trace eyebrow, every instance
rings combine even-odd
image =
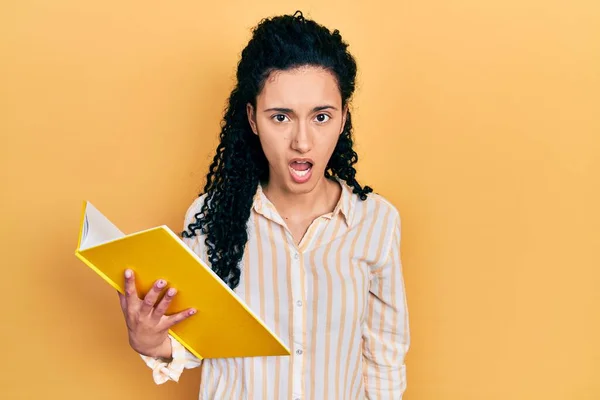
[[[274,107],[274,108],[265,109],[264,112],[269,112],[273,111],[289,113],[294,113],[293,109],[289,108]],[[333,106],[329,105],[321,105],[323,106],[318,106],[313,108],[311,112],[316,112],[330,109],[333,110],[337,111],[337,108]]]

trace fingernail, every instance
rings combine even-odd
[[[127,269],[125,272],[125,274],[126,278],[130,278],[132,274],[131,271],[132,270]]]
[[[161,288],[165,286],[165,281],[163,280],[159,280],[157,284],[158,287]]]
[[[196,312],[196,310],[191,310],[189,313],[190,315],[194,315]]]
[[[176,289],[172,288],[168,290],[168,295],[170,296],[174,296],[176,292]]]

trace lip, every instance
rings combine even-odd
[[[307,162],[314,166],[314,162],[312,159],[308,158],[294,158],[289,161],[289,164],[291,164],[294,162]]]
[[[295,158],[291,159],[288,165],[290,175],[293,181],[297,184],[301,184],[305,183],[309,181],[312,175],[314,164],[313,160],[308,158]],[[310,167],[305,175],[301,176],[297,175],[291,165],[294,162],[303,162],[310,163]]]

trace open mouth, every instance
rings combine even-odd
[[[310,173],[311,173],[313,165],[311,161],[305,160],[293,160],[289,165],[290,172],[294,180],[299,183],[307,181],[310,177]]]

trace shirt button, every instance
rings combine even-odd
[[[296,350],[296,352],[297,355],[302,355],[303,353],[304,352],[300,349]]]
[[[301,300],[298,300],[296,303],[298,307],[301,307],[302,305],[303,304]]]
[[[299,254],[297,253],[294,254],[294,259],[297,259],[295,260],[299,259]]]

